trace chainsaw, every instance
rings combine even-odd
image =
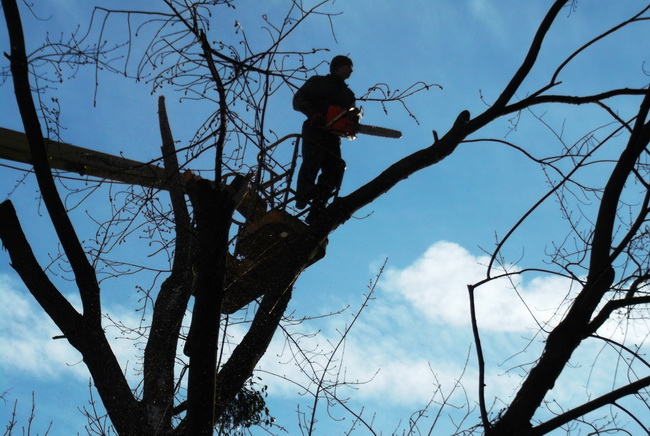
[[[382,127],[360,124],[360,120],[363,115],[362,109],[354,108],[346,109],[335,106],[329,106],[326,116],[326,127],[333,133],[339,136],[347,138],[351,140],[355,139],[357,134],[365,134],[375,136],[393,138],[401,138],[402,134],[400,131]]]

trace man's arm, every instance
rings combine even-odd
[[[318,98],[319,80],[318,75],[309,79],[305,83],[296,93],[293,98],[293,109],[304,114],[310,119],[314,114],[318,113]]]

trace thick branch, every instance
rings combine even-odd
[[[87,258],[60,198],[48,163],[43,135],[31,92],[21,19],[16,2],[12,0],[2,0],[3,7],[8,29],[11,46],[11,69],[17,102],[31,151],[35,173],[42,196],[60,241],[71,265],[78,285],[83,307],[84,317],[93,321],[99,329],[101,325],[101,310],[99,296],[99,287],[94,270]]]
[[[188,191],[194,210],[194,218],[196,223],[197,260],[194,266],[196,272],[194,290],[194,303],[191,323],[185,350],[190,358],[188,384],[187,434],[198,435],[211,435],[215,421],[214,406],[216,387],[216,372],[219,326],[224,290],[224,282],[230,225],[235,206],[232,193],[225,189],[215,188],[206,180],[188,182]]]
[[[225,405],[231,402],[247,380],[251,377],[253,370],[267,349],[291,298],[293,284],[301,272],[311,261],[312,255],[320,246],[319,240],[313,238],[309,232],[287,238],[291,239],[272,248],[272,256],[276,255],[285,261],[263,275],[267,279],[256,284],[264,289],[262,299],[247,333],[218,373],[217,380],[216,417],[220,416]],[[181,435],[188,426],[187,419],[177,428]]]
[[[264,295],[251,326],[241,343],[236,347],[227,363],[222,368],[218,375],[217,407],[220,414],[224,405],[231,402],[244,384],[251,376],[255,367],[266,351],[285,311],[291,298],[293,281],[283,289],[277,287]]]
[[[459,115],[449,132],[433,144],[406,157],[390,166],[374,179],[347,196],[338,198],[327,208],[326,213],[312,224],[311,228],[318,228],[326,234],[332,231],[351,217],[354,212],[371,203],[399,183],[418,171],[442,161],[452,153],[465,137],[479,129],[500,115],[492,115],[492,118],[482,115],[480,121],[470,119],[470,113],[464,110]]]
[[[139,406],[135,400],[101,328],[97,329],[75,310],[50,281],[36,260],[23,232],[11,202],[5,201],[0,206],[0,239],[10,255],[12,264],[33,296],[45,311],[61,330],[68,341],[81,353],[115,427],[121,434],[130,435],[142,434],[138,426],[143,424],[138,418],[144,414],[138,414]]]
[[[253,370],[267,349],[291,298],[292,292],[292,282],[285,289],[265,294],[259,307],[251,327],[240,344],[235,349],[233,353],[218,375],[217,408],[220,409],[231,401],[247,380],[251,377]]]
[[[190,248],[191,233],[192,234],[190,217],[185,199],[185,190],[181,179],[179,165],[173,137],[166,110],[164,97],[160,96],[158,103],[159,121],[162,143],[161,150],[165,168],[166,182],[169,186],[170,197],[174,214],[175,232],[176,235],[174,265],[172,271],[176,272],[187,267],[187,258]]]
[[[192,275],[191,266],[191,224],[179,171],[172,133],[169,124],[164,103],[164,96],[159,98],[159,119],[162,142],[162,152],[165,164],[165,172],[173,210],[176,234],[174,257],[171,275],[163,283],[155,302],[150,333],[145,350],[144,370],[143,400],[150,411],[149,417],[151,424],[164,428],[171,428],[172,409],[174,394],[174,367],[181,324],[186,312],[191,292]]]
[[[278,267],[275,272],[269,271],[267,282],[259,284],[266,287],[266,291],[249,330],[241,342],[235,349],[227,363],[223,366],[218,376],[218,398],[217,407],[221,407],[231,401],[251,375],[253,370],[266,350],[277,328],[291,297],[293,284],[301,272],[311,261],[312,253],[318,249],[321,240],[308,233],[287,238],[291,239],[277,247],[277,254],[285,260],[284,264]]]
[[[612,261],[611,250],[614,225],[620,197],[626,183],[636,164],[638,158],[645,150],[650,140],[650,124],[644,124],[650,109],[650,91],[646,91],[646,95],[639,109],[635,124],[626,147],[619,158],[605,187],[598,213],[594,230],[594,238],[592,243],[591,256],[589,268],[590,274],[597,273],[610,266]]]
[[[39,302],[62,330],[68,340],[82,355],[114,426],[120,434],[133,435],[146,433],[139,403],[134,398],[102,329],[99,287],[94,270],[87,258],[57,191],[47,159],[45,146],[40,124],[31,93],[21,20],[16,2],[12,0],[1,0],[9,31],[11,46],[11,68],[17,101],[29,143],[38,184],[52,222],[74,272],[83,306],[83,317],[78,315],[38,271],[32,271],[37,277],[23,277],[26,283],[32,285],[32,291]],[[33,256],[24,251],[21,255],[25,264],[20,268],[36,266]],[[25,247],[26,241],[21,244]]]
[[[279,293],[266,293],[263,298],[251,327],[240,344],[236,347],[234,352],[219,372],[217,376],[217,386],[214,403],[209,403],[215,405],[214,417],[215,419],[222,415],[224,406],[230,403],[241,390],[245,383],[251,376],[255,367],[265,352],[289,303],[292,293],[290,287]],[[191,426],[189,416],[177,427],[175,434],[184,435]],[[182,411],[189,405],[189,401],[177,407],[176,413]]]
[[[327,219],[322,221],[333,230],[348,219],[356,211],[369,204],[403,180],[418,171],[441,161],[452,153],[463,139],[499,117],[522,110],[529,106],[546,103],[557,103],[581,105],[591,103],[597,103],[605,99],[623,95],[645,95],[649,92],[645,89],[634,89],[624,88],[584,97],[555,95],[543,96],[535,96],[502,108],[497,111],[493,107],[470,121],[468,112],[461,113],[450,131],[443,137],[430,146],[414,153],[393,164],[373,180],[347,196],[334,201],[328,210]]]

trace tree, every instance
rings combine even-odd
[[[618,118],[614,133],[624,129],[629,133],[627,144],[614,163],[605,187],[585,186],[574,175],[586,166],[597,161],[594,156],[613,136],[597,141],[593,147],[578,150],[579,146],[568,148],[565,156],[575,159],[576,165],[567,173],[557,168],[562,180],[553,186],[547,197],[557,193],[563,207],[569,210],[567,192],[575,189],[598,204],[595,222],[584,227],[578,217],[568,216],[571,234],[566,243],[555,248],[551,262],[559,269],[546,271],[569,278],[578,290],[566,312],[556,326],[544,333],[545,343],[543,352],[533,364],[512,402],[491,422],[487,409],[481,380],[481,413],[486,434],[544,434],[607,405],[619,406],[626,414],[636,415],[618,405],[618,401],[626,396],[638,395],[642,402],[650,379],[637,374],[636,365],[646,360],[633,346],[601,336],[598,331],[607,322],[622,316],[624,323],[632,323],[637,316],[645,318],[649,300],[644,289],[647,276],[647,246],[643,241],[648,210],[646,193],[640,203],[628,204],[625,194],[625,190],[636,190],[638,185],[645,187],[643,155],[647,149],[649,126],[647,116],[649,99],[647,92],[635,116],[627,122]],[[593,338],[605,341],[621,353],[628,364],[629,378],[619,387],[606,394],[571,409],[559,412],[554,418],[537,420],[532,417],[544,406],[544,400],[580,346]],[[477,286],[495,279],[494,264],[499,262],[499,252],[505,242],[505,237],[493,255],[487,278],[481,283],[468,287],[472,299]],[[617,428],[615,423],[591,424],[598,434],[612,431]],[[481,369],[484,370],[477,319],[473,318]],[[506,271],[495,274],[502,277],[527,271]],[[624,209],[632,209],[631,215],[625,216]]]
[[[569,148],[560,159],[574,164],[567,172],[549,158],[537,160],[562,176],[551,195],[573,186],[595,194],[600,206],[593,230],[586,235],[576,222],[569,221],[583,246],[573,253],[560,246],[554,259],[562,274],[578,283],[581,289],[558,325],[548,334],[545,350],[512,401],[499,415],[490,417],[480,380],[481,424],[485,434],[544,434],[626,395],[639,394],[650,381],[642,376],[605,396],[540,423],[534,421],[544,399],[568,363],[573,352],[620,308],[643,308],[648,302],[643,290],[648,275],[644,241],[648,197],[632,208],[635,214],[621,221],[622,193],[632,177],[645,189],[642,157],[650,140],[648,88],[615,88],[588,95],[551,94],[560,84],[560,73],[581,53],[623,27],[645,21],[648,7],[615,28],[602,33],[568,57],[549,78],[548,82],[523,98],[516,97],[534,67],[546,36],[563,8],[574,3],[567,0],[553,2],[517,72],[485,111],[473,117],[467,110],[460,113],[452,127],[441,136],[434,132],[435,142],[395,162],[375,178],[349,194],[335,199],[309,227],[286,213],[273,231],[255,232],[252,225],[260,222],[268,207],[286,210],[283,192],[266,195],[264,183],[271,175],[261,173],[273,158],[264,127],[264,111],[278,87],[295,84],[302,73],[314,71],[302,63],[308,52],[280,52],[280,42],[305,18],[317,13],[318,6],[306,12],[297,2],[280,27],[269,24],[272,46],[258,53],[244,37],[243,54],[227,44],[208,41],[208,5],[166,2],[170,11],[147,14],[139,32],[148,24],[159,23],[134,77],[142,79],[154,64],[163,70],[152,75],[152,84],[170,83],[197,98],[214,100],[218,109],[195,138],[188,161],[209,150],[214,154],[214,184],[190,178],[183,186],[177,154],[163,105],[159,108],[164,164],[172,207],[173,252],[170,271],[156,296],[143,361],[141,397],[136,397],[128,385],[102,330],[100,291],[96,269],[111,245],[104,244],[94,253],[87,253],[78,239],[55,185],[46,157],[44,139],[32,98],[18,11],[13,1],[2,1],[12,42],[11,67],[16,93],[43,198],[76,281],[84,309],[80,313],[65,300],[36,261],[23,234],[18,216],[9,202],[2,203],[0,237],[15,267],[38,302],[58,325],[67,341],[81,353],[113,424],[119,434],[210,434],[226,408],[243,389],[284,315],[295,279],[322,255],[327,237],[357,212],[412,175],[444,160],[462,143],[497,120],[542,105],[598,105],[610,113],[620,132],[629,132],[628,145],[617,159],[606,187],[590,187],[576,180],[575,173],[586,165],[605,140],[590,149]],[[101,44],[80,49],[83,40],[49,46],[58,63],[87,64],[116,69],[104,55],[125,46],[129,55],[135,48],[130,42],[110,48]],[[259,298],[251,326],[225,362],[218,362],[222,318]],[[187,307],[192,307],[191,323],[184,347],[188,357],[187,400],[177,401],[176,366],[178,344]],[[620,96],[640,101],[636,115],[625,120],[607,103]],[[244,151],[251,145],[265,166],[247,179]],[[236,253],[230,249],[231,223],[238,212],[246,222],[238,236]],[[400,100],[428,85],[417,85],[404,93],[386,95],[383,101]],[[255,115],[251,124],[235,110],[242,104]],[[486,281],[523,272],[496,273],[490,264]],[[226,141],[235,132],[240,147],[230,151]],[[102,23],[117,12],[130,19],[138,13],[106,11]],[[52,63],[53,55],[44,52],[38,59]],[[481,362],[481,349],[476,319],[476,342]],[[230,7],[230,1],[217,1],[213,6]],[[616,226],[625,229],[623,237],[613,234]],[[494,262],[500,260],[500,245],[494,254]],[[204,146],[209,138],[215,139],[212,148]],[[472,297],[480,284],[469,286]],[[128,230],[115,234],[122,239]],[[291,67],[286,59],[298,60]],[[615,270],[624,271],[617,280]]]

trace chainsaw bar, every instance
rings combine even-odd
[[[354,139],[358,133],[382,137],[395,138],[401,138],[402,132],[387,128],[360,124],[359,121],[362,115],[362,110],[355,108],[346,109],[335,106],[329,106],[326,116],[327,122],[324,127],[339,136],[345,137],[349,139]]]
[[[402,137],[402,132],[397,130],[382,127],[360,124],[359,123],[356,133],[382,137],[394,138],[398,139]]]

